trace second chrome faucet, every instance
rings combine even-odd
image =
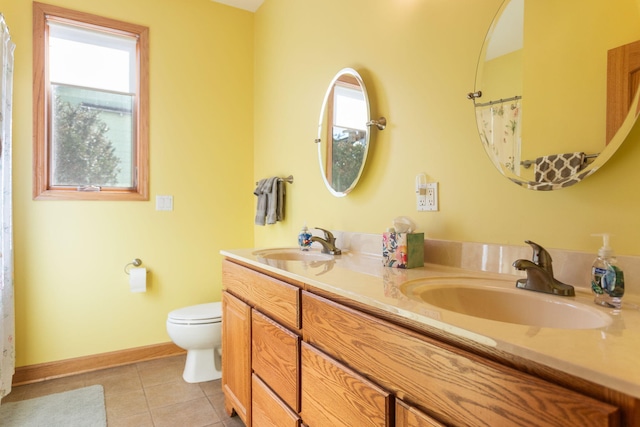
[[[517,270],[521,270],[527,272],[527,277],[516,281],[516,287],[523,289],[552,294],[563,296],[575,296],[574,286],[563,283],[556,279],[553,274],[552,259],[550,255],[543,247],[532,241],[526,240],[525,243],[529,244],[533,250],[532,260],[518,259],[512,264]]]

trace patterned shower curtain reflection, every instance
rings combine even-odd
[[[12,192],[11,139],[13,72],[13,54],[15,46],[11,39],[4,16],[0,14],[0,142],[0,220],[1,224],[0,233],[0,400],[11,391],[12,378],[15,370],[15,355],[14,332],[15,328],[14,307],[13,262]]]
[[[514,173],[519,175],[521,152],[521,135],[520,135],[522,111],[519,99],[503,102],[494,102],[476,105],[476,115],[481,139],[485,145],[488,152],[492,154],[492,160],[500,170],[506,169]]]

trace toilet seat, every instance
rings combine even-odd
[[[167,321],[174,324],[183,325],[192,325],[216,323],[221,322],[222,312],[220,302],[214,302],[185,307],[171,311],[168,315]]]

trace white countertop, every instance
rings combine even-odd
[[[640,399],[640,308],[638,302],[624,298],[623,309],[616,311],[595,305],[590,290],[576,288],[576,297],[555,297],[589,305],[612,318],[612,322],[607,326],[595,329],[565,329],[534,327],[490,320],[459,314],[408,298],[400,290],[400,286],[407,281],[431,277],[464,276],[515,281],[519,277],[509,275],[481,272],[426,263],[423,268],[403,269],[382,267],[381,258],[354,252],[347,252],[328,261],[288,261],[269,259],[256,255],[257,249],[221,250],[222,255],[341,296],[406,318],[489,347],[533,361]]]

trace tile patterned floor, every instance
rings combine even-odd
[[[181,378],[186,356],[176,356],[82,374],[16,387],[4,398],[3,402],[24,400],[92,385],[99,384],[104,386],[108,427],[183,427],[245,427],[237,416],[228,417],[225,412],[220,380],[194,384],[187,383]]]

